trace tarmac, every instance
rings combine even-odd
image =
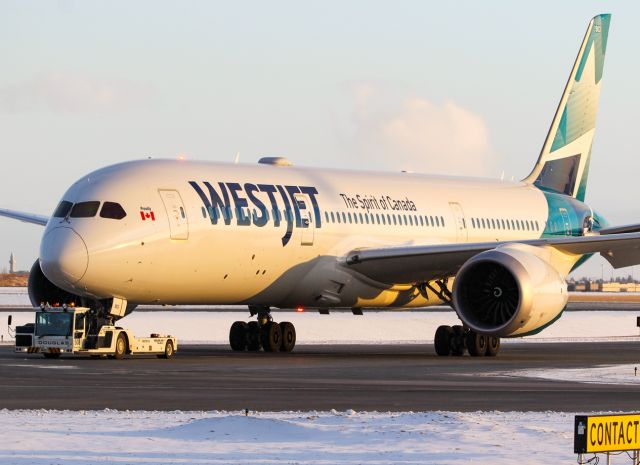
[[[64,357],[47,361],[40,355],[15,354],[11,345],[0,346],[0,408],[17,409],[59,409],[82,410],[96,409],[163,410],[227,410],[248,409],[254,411],[310,410],[425,411],[437,410],[460,411],[558,411],[573,412],[596,411],[639,411],[640,389],[633,385],[593,384],[504,376],[504,372],[533,368],[586,368],[598,365],[631,364],[640,362],[640,344],[635,342],[532,343],[512,342],[503,345],[498,357],[437,357],[431,345],[298,345],[293,353],[234,353],[226,346],[182,345],[173,360],[164,360],[153,357],[131,357],[121,360]]]

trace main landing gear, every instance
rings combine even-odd
[[[448,326],[442,325],[436,331],[434,340],[435,350],[438,356],[447,356],[449,355],[458,356],[464,355],[466,349],[471,356],[497,356],[500,346],[500,338],[495,336],[487,336],[471,330],[460,325]]]
[[[257,313],[258,316],[257,321],[252,321],[248,323],[241,321],[234,322],[230,329],[229,339],[232,350],[237,351],[259,351],[261,347],[265,352],[291,352],[295,346],[296,340],[296,333],[294,325],[289,322],[274,322],[269,310],[264,308],[257,310],[250,308],[252,316]]]

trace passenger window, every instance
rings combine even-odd
[[[119,220],[124,218],[126,216],[126,212],[120,204],[113,202],[108,202],[104,202],[104,203],[100,212],[100,217]],[[203,206],[203,214],[206,218],[206,213]]]
[[[350,211],[348,214],[348,219],[349,223],[352,223],[352,217]]]
[[[340,212],[336,213],[337,221],[339,223],[341,223],[340,213],[338,213]]]
[[[411,214],[409,217],[409,222],[412,227],[413,225],[413,220]]]
[[[55,210],[53,214],[53,217],[60,218],[64,218],[68,215],[74,205],[71,202],[63,200],[58,205]]]
[[[445,221],[443,216],[441,216],[440,219],[442,227],[445,227]]]
[[[325,220],[328,224],[329,220],[329,216],[328,212],[325,211]]]
[[[420,225],[423,226],[424,226],[423,219],[422,215],[421,217],[420,215]]]
[[[387,214],[387,224],[391,225],[391,215],[389,214]]]
[[[391,217],[393,217],[393,224],[396,225],[397,225],[397,218],[395,214]]]
[[[334,212],[331,212],[331,222],[334,223],[335,223],[335,221]]]
[[[70,217],[75,218],[86,218],[93,217],[97,214],[100,202],[96,201],[89,201],[85,202],[76,203],[71,210]]]
[[[439,227],[440,227],[440,224],[439,219],[436,215],[436,226]]]
[[[496,229],[496,227],[494,219],[491,219],[491,221],[492,229]]]
[[[376,224],[380,224],[380,218],[379,214],[376,214]]]
[[[346,215],[343,211],[342,213],[342,217],[343,223],[347,224],[346,223]]]
[[[384,225],[386,224],[386,220],[384,215],[385,214],[381,215],[382,224]]]

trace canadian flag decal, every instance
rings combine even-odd
[[[141,209],[140,214],[142,220],[144,221],[148,220],[155,221],[155,216],[153,211],[149,209]]]

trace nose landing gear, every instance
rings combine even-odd
[[[252,316],[257,314],[257,321],[252,321],[248,323],[241,321],[237,321],[232,324],[229,335],[229,340],[232,350],[237,351],[259,351],[261,347],[265,352],[291,352],[295,346],[296,340],[296,333],[294,325],[289,322],[278,323],[274,322],[268,307],[261,307],[257,309],[250,307],[250,311]]]
[[[497,356],[500,346],[500,338],[495,336],[487,336],[471,330],[460,325],[456,325],[452,327],[443,325],[436,330],[434,341],[435,350],[438,356],[463,356],[466,349],[471,356]]]

